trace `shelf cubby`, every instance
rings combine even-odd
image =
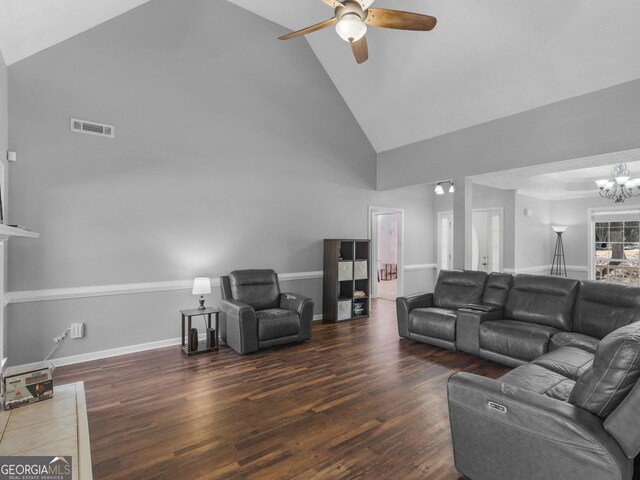
[[[367,318],[370,310],[370,279],[371,275],[370,254],[370,240],[325,239],[324,244],[323,306],[323,316],[325,322],[339,322],[357,318]],[[356,291],[365,292],[365,297],[359,298],[354,296]]]

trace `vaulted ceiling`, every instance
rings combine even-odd
[[[348,105],[376,151],[380,152],[639,78],[640,4],[639,0],[617,0],[613,2],[598,0],[377,0],[373,6],[426,13],[438,17],[438,26],[431,32],[406,32],[370,28],[367,36],[370,53],[368,62],[357,66],[347,44],[330,28],[307,36],[309,44]],[[145,2],[139,0],[0,0],[0,48],[9,64],[83,31]],[[333,11],[319,0],[228,0],[233,3],[282,26],[284,31],[302,28],[333,16]],[[255,41],[278,41],[271,37]],[[306,41],[300,38],[288,42]],[[282,42],[282,49],[290,48]]]
[[[147,0],[0,0],[0,49],[7,64],[13,63],[56,44],[149,1]]]
[[[373,6],[424,13],[438,17],[438,26],[429,33],[396,31],[370,28],[367,37],[370,55],[366,63],[357,66],[348,47],[330,28],[307,36],[310,45],[354,114],[376,151],[383,151],[632,80],[640,77],[640,2],[636,0],[617,0],[613,2],[598,0],[376,0]],[[319,0],[229,0],[288,29],[295,30],[331,17],[334,12]]]

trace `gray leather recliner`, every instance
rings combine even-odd
[[[576,347],[565,346],[543,355],[532,362],[518,367],[496,380],[467,373],[457,373],[448,380],[448,398],[455,464],[460,473],[473,480],[531,480],[535,479],[590,480],[629,480],[633,478],[634,460],[640,450],[640,324],[636,322],[616,330],[599,342],[595,354]]]
[[[286,344],[302,342],[310,339],[314,307],[314,301],[308,297],[291,293],[281,293],[277,275],[273,270],[250,269],[233,271],[227,276],[221,277],[220,328],[220,336],[227,345],[240,354],[248,354],[263,349]]]
[[[437,280],[434,292],[406,297],[400,297],[396,299],[398,326],[399,336],[455,351],[456,347],[456,326],[458,309],[474,304],[481,303],[487,277],[485,272],[473,271],[441,270]]]

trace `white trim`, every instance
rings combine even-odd
[[[405,265],[404,269],[405,273],[407,271],[415,271],[426,270],[437,269],[437,264],[433,263],[434,264],[421,264]]]
[[[171,339],[163,340],[141,344],[127,346],[70,356],[57,358],[53,358],[47,361],[56,367],[69,365],[123,355],[150,350],[172,346],[176,346],[181,344],[181,338],[175,338]],[[15,368],[23,369],[27,370],[37,366],[42,365],[42,361],[16,366]]]
[[[374,217],[385,214],[398,214],[397,229],[397,296],[402,296],[404,291],[404,237],[405,215],[404,209],[389,207],[383,207],[368,205],[368,237],[371,241],[371,271],[375,272],[377,268],[377,222],[374,221]],[[371,280],[371,298],[377,298],[377,282]],[[374,231],[374,222],[376,227],[376,231]],[[374,278],[372,273],[373,279],[377,278],[377,274]]]
[[[505,268],[504,271],[506,273],[534,273],[542,271],[546,271],[550,272],[551,268],[551,264],[546,265],[542,265],[526,267],[519,268],[515,269],[509,268]],[[570,265],[566,266],[567,271],[586,272],[590,271],[588,266]]]
[[[180,345],[182,340],[179,337],[170,339],[127,346],[104,350],[82,354],[51,359],[46,362],[53,364],[56,367],[69,365],[107,358],[156,349]],[[42,365],[42,361],[15,366],[14,368],[26,371],[38,367]],[[319,321],[323,319],[323,314],[315,314],[312,321]],[[202,340],[206,337],[202,333],[198,338]]]
[[[49,289],[9,292],[5,295],[4,302],[5,306],[11,303],[21,303],[95,297],[121,295],[140,294],[153,292],[187,290],[192,289],[193,280],[181,280],[179,281],[155,282],[93,286]],[[279,280],[284,282],[298,280],[323,278],[323,271],[306,272],[284,273],[278,275]],[[220,283],[219,278],[211,278],[211,287],[219,287]]]
[[[80,381],[75,383],[76,397],[77,424],[78,446],[78,460],[79,478],[86,480],[93,480],[91,456],[90,440],[84,382]]]

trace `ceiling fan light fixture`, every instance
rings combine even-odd
[[[364,23],[359,15],[355,13],[346,13],[336,25],[336,30],[339,36],[344,40],[350,43],[358,42],[367,32],[367,25]]]

